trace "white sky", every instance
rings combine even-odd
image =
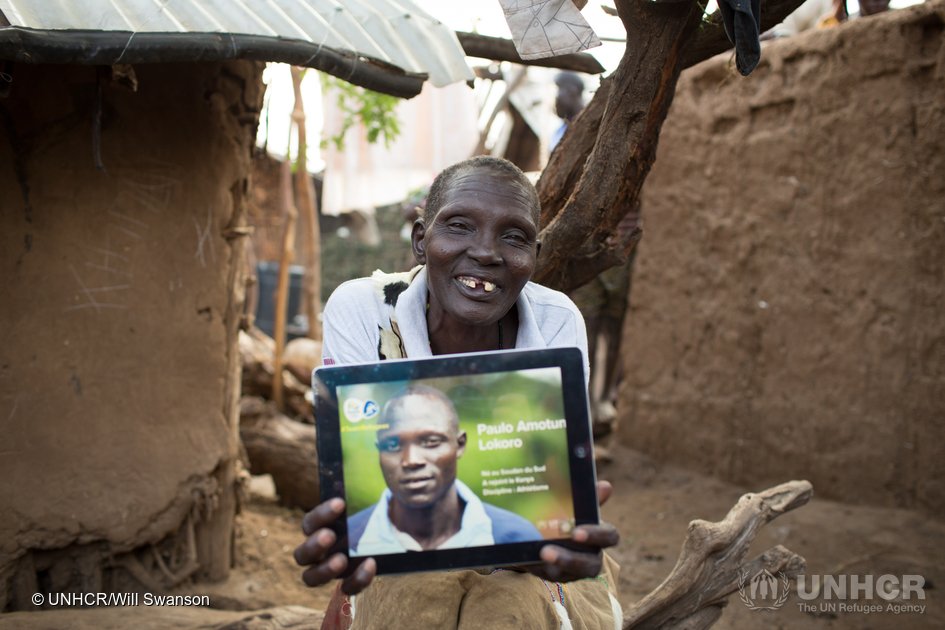
[[[454,30],[476,32],[484,35],[511,38],[510,32],[498,0],[413,0],[424,10]],[[261,145],[267,136],[269,149],[275,155],[285,155],[290,136],[288,123],[294,99],[292,93],[288,67],[284,64],[268,64],[263,80],[269,87],[266,94],[268,119],[261,120],[256,142]],[[313,145],[320,136],[322,124],[321,95],[317,72],[313,71],[307,73],[303,82],[303,92],[308,118],[308,138]],[[581,12],[600,38],[622,39],[627,36],[619,19],[604,13],[598,0],[591,0]],[[605,41],[603,45],[590,51],[609,72],[616,68],[623,51],[623,44]],[[316,173],[325,167],[316,145],[309,148],[309,170]],[[295,147],[293,142],[289,152],[294,155]]]
[[[413,0],[417,5],[455,30],[471,31],[486,35],[510,37],[510,33],[505,21],[498,0]],[[590,0],[581,12],[584,17],[601,38],[613,38],[622,39],[627,36],[620,19],[605,13],[601,8],[602,3],[612,7],[615,3]],[[622,45],[605,43],[602,47],[588,51],[600,60],[609,71],[615,68],[622,52]],[[894,9],[901,8],[922,2],[924,0],[891,0],[890,7]],[[859,11],[858,0],[847,0],[848,12],[853,13]],[[707,0],[706,13],[713,13],[717,7],[717,0]],[[764,0],[762,0],[762,10],[764,10]]]
[[[510,38],[510,33],[498,0],[413,0],[416,4],[454,30],[475,32],[485,35]],[[270,87],[266,96],[269,107],[269,128],[264,119],[260,124],[257,142],[261,145],[268,132],[270,151],[284,156],[289,135],[288,122],[293,100],[288,67],[283,64],[269,64],[263,79]],[[627,35],[619,18],[605,13],[601,7],[601,0],[590,0],[581,13],[603,41],[602,46],[587,51],[601,62],[607,74],[617,67],[624,48],[621,42],[605,41],[609,39],[624,40]],[[313,145],[320,136],[322,124],[321,107],[321,94],[317,72],[309,71],[303,83],[303,93],[309,118],[307,128],[310,141]],[[309,170],[316,172],[325,167],[316,145],[310,149]],[[891,0],[890,8],[901,8],[924,0]],[[859,10],[858,0],[847,0],[848,10],[852,13]],[[707,11],[712,13],[717,7],[716,0],[708,0]],[[278,78],[277,84],[270,83],[273,78]],[[603,2],[612,7],[613,2]],[[294,144],[290,151],[295,154]]]

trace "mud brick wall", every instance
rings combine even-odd
[[[0,610],[29,608],[28,597],[34,591],[93,591],[168,587],[168,578],[155,564],[155,550],[177,575],[220,580],[229,570],[237,485],[239,365],[236,338],[244,292],[244,238],[236,228],[243,224],[250,154],[262,92],[261,64],[244,62],[224,64],[150,64],[113,74],[108,68],[14,64],[11,94],[0,103],[0,425]]]
[[[945,517],[945,45],[945,3],[935,2],[764,45],[762,63],[749,78],[738,77],[727,54],[685,71],[660,141],[658,158],[644,190],[644,236],[639,252],[624,346],[624,376],[620,397],[620,441],[658,457],[759,489],[792,478],[810,479],[819,495],[860,503],[917,508]]]

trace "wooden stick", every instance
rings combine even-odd
[[[487,36],[474,33],[457,31],[456,35],[466,55],[499,61],[507,61],[523,65],[529,65],[547,67],[593,74],[603,73],[605,69],[596,58],[587,53],[574,53],[532,60],[523,60],[515,49],[514,44],[511,40],[498,37]]]
[[[283,355],[286,342],[285,333],[287,310],[290,266],[294,257],[295,226],[298,213],[295,206],[292,194],[292,181],[291,166],[288,158],[282,163],[281,180],[282,200],[284,208],[285,221],[275,304],[275,316],[274,331],[275,349],[273,363],[273,388],[271,397],[280,411],[284,411],[283,382]]]
[[[306,119],[301,91],[301,84],[303,73],[301,68],[294,66],[291,69],[295,99],[295,103],[292,118],[296,128],[298,151],[295,175],[295,187],[302,218],[303,239],[305,260],[302,297],[302,311],[306,316],[308,324],[308,337],[317,340],[321,340],[320,303],[321,278],[319,242],[320,238],[318,218],[312,183],[307,170],[307,154]]]
[[[743,496],[722,521],[714,523],[698,520],[691,522],[678,561],[669,576],[654,590],[625,612],[623,629],[678,628],[697,629],[708,628],[717,620],[728,596],[738,590],[740,577],[746,573],[752,577],[764,568],[773,573],[781,571],[790,579],[805,569],[805,560],[781,546],[774,547],[749,563],[743,562],[756,533],[762,526],[784,513],[806,504],[814,493],[808,481],[791,481],[759,493],[750,493]]]
[[[507,108],[510,101],[510,94],[521,85],[527,74],[526,68],[520,68],[508,84],[506,90],[498,100],[480,135],[479,141],[472,155],[483,155],[487,153],[486,148],[487,139],[493,125],[499,113]]]

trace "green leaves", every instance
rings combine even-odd
[[[365,89],[323,73],[321,79],[323,91],[337,94],[336,104],[343,115],[342,127],[337,134],[322,140],[321,146],[324,150],[331,142],[339,152],[344,149],[344,136],[350,128],[360,122],[364,125],[368,142],[374,144],[382,137],[386,148],[400,135],[400,127],[396,112],[396,107],[400,100],[396,97]]]

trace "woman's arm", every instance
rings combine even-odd
[[[324,365],[342,365],[377,361],[378,326],[384,315],[381,311],[381,307],[374,295],[373,281],[367,277],[343,283],[332,293],[323,310],[323,331],[322,354]]]
[[[324,365],[341,365],[377,361],[377,325],[383,314],[373,291],[373,283],[369,278],[348,281],[337,288],[326,303],[323,313],[323,338],[322,353]],[[309,587],[323,585],[340,576],[347,569],[348,559],[343,553],[332,552],[338,539],[331,526],[344,514],[345,504],[341,498],[335,498],[318,505],[303,517],[302,528],[307,539],[294,551],[295,562],[304,568],[302,579]],[[368,559],[353,574],[342,581],[342,591],[353,594],[365,589],[376,573],[376,564],[373,559]]]

